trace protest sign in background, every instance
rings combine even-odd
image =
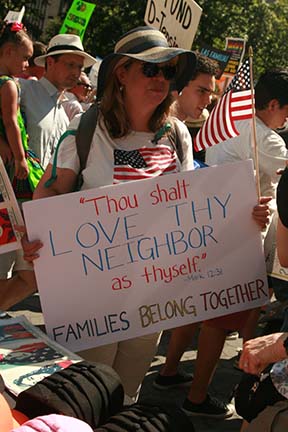
[[[90,3],[83,1],[78,0],[74,0],[69,10],[68,11],[59,33],[72,33],[78,35],[82,40],[90,19],[95,7],[95,4]]]
[[[35,261],[35,270],[47,332],[51,338],[74,351],[154,332],[261,305],[268,300],[265,265],[262,249],[260,231],[252,216],[252,209],[257,200],[252,164],[252,160],[159,177],[152,179],[93,189],[24,203],[25,218],[30,240],[40,239],[43,243],[39,259]]]
[[[144,22],[148,25],[155,27],[159,30],[166,36],[169,46],[174,47],[178,47],[190,50],[197,30],[202,12],[201,7],[193,0],[176,1],[172,0],[148,0],[145,13]]]
[[[227,77],[233,77],[236,73],[238,69],[240,63],[242,62],[245,51],[245,47],[246,43],[245,39],[239,38],[226,37],[226,43],[225,50],[231,54],[230,58],[226,67],[224,70],[223,75]]]
[[[9,22],[7,23],[16,22],[21,23],[25,12],[25,6],[22,6],[21,10],[19,11],[9,11],[4,19],[4,21]]]
[[[218,70],[216,75],[215,76],[216,79],[220,79],[221,76],[230,58],[231,54],[223,50],[221,50],[205,45],[204,45],[200,47],[199,52],[203,55],[217,62],[218,66]]]

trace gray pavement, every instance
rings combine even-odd
[[[160,391],[153,388],[152,383],[154,378],[161,367],[165,360],[165,355],[169,338],[169,331],[165,331],[162,336],[160,345],[158,351],[144,380],[140,395],[139,402],[147,402],[169,408],[169,412],[173,412],[173,408],[181,406],[188,390],[178,389]],[[213,380],[210,387],[211,393],[227,401],[236,383],[240,381],[241,372],[234,367],[238,352],[242,345],[242,339],[238,338],[234,340],[226,340],[224,348]],[[198,417],[192,419],[193,424],[196,432],[235,432],[240,430],[241,424],[241,420],[236,413],[230,419],[222,420],[210,420]],[[39,326],[43,329],[44,323],[38,295],[34,295],[18,305],[9,311],[9,315],[14,316],[23,314],[35,325]],[[187,372],[193,372],[194,363],[197,353],[197,334],[195,339],[183,355],[181,362],[181,369]],[[259,326],[257,330],[258,334],[264,334],[263,327]]]

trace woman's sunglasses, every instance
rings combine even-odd
[[[176,65],[166,65],[161,67],[157,64],[153,63],[143,62],[142,65],[142,72],[147,78],[156,77],[159,73],[161,71],[165,80],[169,80],[169,81],[175,78],[177,72],[177,68]]]

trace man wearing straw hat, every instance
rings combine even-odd
[[[58,34],[51,39],[48,46],[46,54],[36,57],[34,61],[36,65],[45,67],[45,74],[39,81],[25,80],[21,79],[21,108],[26,117],[30,148],[36,153],[45,169],[49,161],[55,147],[60,137],[69,124],[69,120],[62,105],[63,95],[64,90],[74,87],[78,82],[82,69],[93,65],[96,61],[94,58],[85,52],[79,36],[70,34]]]
[[[45,75],[39,80],[30,80],[20,79],[21,89],[21,109],[25,115],[29,140],[29,147],[35,152],[44,168],[46,167],[62,133],[67,129],[69,121],[62,103],[63,94],[64,90],[75,86],[79,79],[83,67],[88,67],[94,64],[96,60],[84,51],[80,38],[76,35],[60,34],[53,37],[49,43],[46,54],[36,57],[34,61],[36,65],[45,67]],[[7,280],[12,270],[16,273],[20,271],[28,277],[28,285],[34,285],[34,277],[30,267],[23,259],[20,254],[13,251],[1,256],[0,275],[1,283]],[[10,305],[13,298],[15,302],[21,298],[21,279],[17,285],[17,289],[14,294],[9,294],[10,290],[9,282],[14,283],[11,279],[5,286]],[[22,294],[23,298],[26,292],[23,287]],[[33,283],[29,283],[32,276]],[[31,293],[29,288],[26,294]]]

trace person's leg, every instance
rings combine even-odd
[[[14,305],[23,300],[37,291],[37,285],[34,271],[28,270],[18,270],[14,276],[9,279],[4,279],[0,280],[0,310],[7,310]]]
[[[261,310],[261,308],[256,308],[251,310],[245,324],[241,330],[241,336],[243,339],[243,343],[246,341],[251,339],[255,337],[255,332],[260,314]]]
[[[227,332],[228,331],[220,327],[213,327],[203,322],[198,341],[198,351],[194,373],[194,377],[187,397],[183,404],[183,409],[186,414],[193,416],[201,416],[219,419],[223,419],[231,416],[234,413],[232,407],[217,399],[209,395],[208,390],[209,385],[212,379],[225,342]]]
[[[178,366],[181,358],[186,349],[191,342],[196,331],[199,326],[199,323],[194,323],[172,329],[168,346],[165,363],[160,371],[160,375],[167,376],[172,376],[177,374]]]
[[[10,278],[12,273],[12,271],[16,258],[16,251],[12,251],[10,252],[4,253],[0,255],[0,280],[5,280]]]
[[[154,334],[146,335],[135,338],[122,341],[119,342],[117,353],[114,360],[113,367],[120,377],[124,388],[125,393],[136,401],[140,388],[141,384],[149,368],[157,349],[161,334],[155,332]]]
[[[205,400],[208,390],[209,385],[212,379],[225,342],[227,331],[221,328],[213,327],[208,326],[206,323],[203,323],[200,332],[198,340],[198,350],[194,373],[194,378],[188,394],[188,398],[191,402],[199,404]]]

